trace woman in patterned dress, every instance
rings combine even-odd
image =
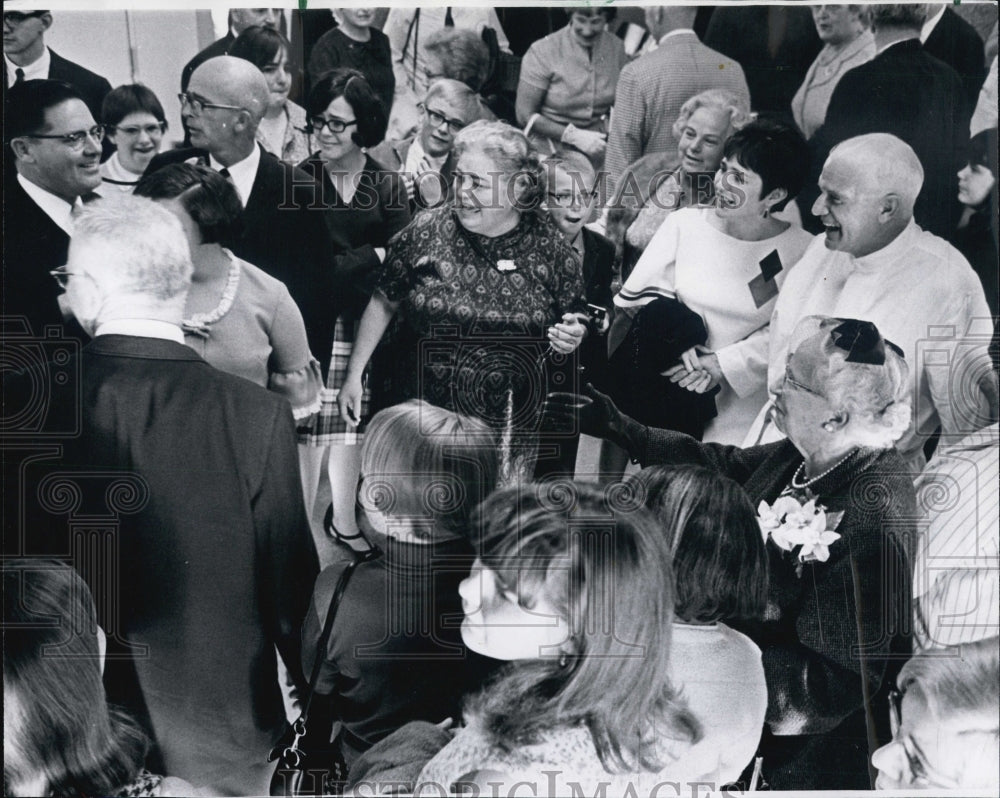
[[[415,397],[487,421],[517,450],[522,442],[534,446],[541,407],[547,390],[570,390],[576,373],[572,355],[583,340],[583,284],[576,255],[552,221],[538,208],[545,191],[544,171],[523,134],[505,123],[480,121],[463,129],[456,138],[454,199],[437,208],[422,212],[391,243],[372,299],[365,310],[338,400],[342,419],[352,425],[361,421],[362,373],[384,332],[397,314],[399,321],[389,357],[392,383],[380,398],[383,406]]]

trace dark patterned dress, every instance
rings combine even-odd
[[[548,217],[526,211],[513,230],[493,239],[469,232],[459,223],[450,204],[417,214],[413,222],[393,239],[376,287],[391,301],[400,303],[383,373],[392,379],[373,394],[373,402],[378,408],[419,396],[430,403],[483,419],[495,429],[532,434],[537,428],[539,412],[547,390],[575,390],[576,357],[550,353],[546,333],[548,327],[560,321],[563,313],[584,310],[584,289],[577,255]]]

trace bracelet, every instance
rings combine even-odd
[[[541,114],[536,112],[532,114],[529,118],[527,123],[524,128],[523,133],[525,137],[529,137],[532,129],[534,125],[541,115]]]

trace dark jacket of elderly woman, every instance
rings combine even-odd
[[[888,736],[883,694],[892,683],[885,675],[908,613],[909,580],[908,549],[913,538],[916,507],[912,479],[895,449],[859,448],[835,469],[812,484],[810,489],[829,514],[844,512],[836,529],[842,539],[831,545],[827,562],[806,563],[798,576],[794,557],[770,545],[770,589],[766,621],[738,627],[761,647],[770,696],[763,746],[765,777],[774,789],[870,789],[867,770],[869,747],[867,721],[885,727],[873,731]],[[747,449],[698,442],[682,433],[643,427],[630,436],[641,444],[632,451],[642,464],[696,464],[713,468],[742,484],[754,505],[776,501],[804,459],[789,440]]]

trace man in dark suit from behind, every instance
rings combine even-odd
[[[112,89],[107,79],[60,56],[45,45],[44,34],[52,24],[53,18],[49,11],[37,11],[21,12],[5,10],[3,16],[3,34],[5,91],[20,81],[42,79],[61,80],[75,87],[95,119],[99,119],[104,98]]]
[[[331,355],[335,317],[334,300],[348,291],[350,265],[333,250],[328,225],[336,223],[335,215],[324,206],[321,186],[311,175],[272,156],[257,143],[255,135],[268,102],[269,90],[261,72],[250,61],[222,55],[202,63],[193,73],[181,110],[193,146],[157,154],[147,168],[149,174],[168,164],[195,160],[228,176],[244,203],[243,232],[232,247],[233,253],[283,282],[303,314],[312,353],[320,360],[325,376]]]
[[[810,212],[818,193],[818,176],[833,147],[850,138],[871,133],[889,133],[910,144],[922,164],[925,180],[914,210],[914,219],[924,229],[947,239],[954,233],[962,209],[957,198],[957,172],[965,166],[971,109],[966,106],[964,86],[954,69],[925,52],[919,38],[926,14],[924,4],[880,4],[871,6],[877,53],[874,59],[846,72],[832,94],[825,121],[810,141],[812,174],[798,200],[804,226],[817,232],[822,229]]]
[[[46,326],[64,324],[57,300],[59,288],[48,272],[65,264],[73,222],[73,211],[101,182],[99,167],[102,133],[77,89],[63,82],[51,80],[26,80],[10,89],[5,99],[4,133],[7,150],[4,167],[3,254],[4,280],[3,315],[24,318],[29,334],[42,335]],[[74,322],[65,330],[83,341],[87,338]]]
[[[181,74],[181,91],[187,91],[191,76],[197,67],[209,59],[223,55],[228,55],[230,48],[240,34],[247,29],[254,26],[263,26],[278,30],[280,23],[282,10],[278,8],[242,8],[229,10],[230,29],[225,36],[209,45],[194,56],[184,67]]]
[[[986,62],[984,56],[984,42],[974,27],[945,4],[927,3],[927,17],[922,28],[921,37],[925,52],[949,65],[957,72],[965,87],[965,98],[970,109],[974,108],[981,88],[986,76]]]
[[[18,516],[27,519],[20,535],[5,527],[5,554],[68,558],[89,582],[109,641],[105,678],[109,698],[145,722],[164,769],[215,795],[267,795],[271,769],[264,760],[286,724],[275,647],[297,686],[304,687],[300,661],[300,630],[319,565],[303,507],[293,420],[289,405],[271,392],[211,367],[184,343],[181,322],[192,273],[188,244],[177,217],[150,200],[128,196],[95,201],[79,214],[66,268],[63,303],[93,338],[63,373],[78,375],[78,380],[50,380],[46,429],[76,432],[47,442],[63,444],[59,460],[35,457],[16,473],[24,486]],[[18,383],[7,380],[4,399],[20,408]],[[96,514],[105,522],[81,531],[79,520]],[[67,493],[46,491],[53,473]],[[60,496],[79,500],[58,506]]]

